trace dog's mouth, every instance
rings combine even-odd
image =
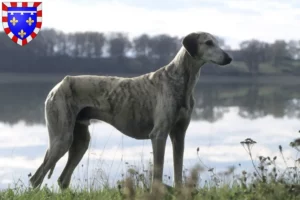
[[[232,58],[227,54],[226,53],[222,61],[221,62],[217,62],[213,60],[209,61],[215,64],[223,66],[224,65],[230,64],[232,60]]]
[[[211,60],[210,62],[217,65],[224,65],[223,62],[218,62]]]

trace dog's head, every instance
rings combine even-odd
[[[225,65],[229,64],[232,60],[232,58],[223,50],[219,47],[218,42],[216,38],[210,34],[205,32],[193,32],[195,33],[191,33],[184,37],[182,43],[184,47],[189,54],[191,56],[195,59],[197,60],[201,60],[205,62],[211,62],[220,65]]]

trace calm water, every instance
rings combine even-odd
[[[279,156],[278,145],[282,144],[288,164],[292,166],[296,156],[295,151],[289,147],[289,142],[298,136],[300,112],[300,100],[299,83],[295,84],[292,82],[278,81],[274,84],[272,80],[262,83],[256,83],[249,81],[233,81],[229,80],[223,81],[218,78],[214,78],[210,81],[201,81],[196,88],[196,105],[192,121],[187,131],[184,167],[188,169],[199,163],[196,148],[200,147],[199,156],[203,163],[217,172],[223,171],[229,166],[233,165],[245,169],[252,169],[248,155],[239,142],[251,137],[257,143],[253,148],[253,156]],[[27,175],[34,172],[41,163],[48,143],[48,137],[44,122],[44,101],[49,91],[59,79],[29,79],[25,81],[17,81],[8,78],[0,84],[0,188],[4,188],[9,184],[16,183],[20,179],[25,185],[29,182]],[[108,179],[112,183],[120,178],[121,174],[125,173],[127,168],[134,166],[140,170],[147,169],[152,157],[151,143],[147,140],[135,140],[123,135],[107,123],[95,122],[90,127],[92,138],[89,150],[80,164],[74,172],[73,184],[91,184],[89,177],[98,177],[93,183],[100,185]],[[172,148],[168,139],[165,160],[165,167],[164,174],[171,177],[171,179],[166,178],[165,183],[172,184]],[[45,179],[45,183],[56,185],[56,181],[66,163],[67,155],[65,155],[57,165],[51,180]],[[278,165],[283,166],[283,160],[278,158]]]

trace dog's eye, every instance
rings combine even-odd
[[[213,46],[213,41],[212,40],[208,40],[204,43],[209,46]]]

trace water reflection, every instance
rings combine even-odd
[[[269,156],[279,156],[278,145],[282,145],[289,164],[293,164],[295,157],[294,151],[288,147],[289,142],[295,138],[299,129],[300,106],[299,95],[297,85],[289,84],[282,84],[274,86],[273,84],[233,83],[219,84],[207,83],[202,83],[197,86],[196,93],[196,108],[190,125],[187,132],[184,168],[191,168],[198,160],[196,149],[200,147],[199,156],[205,164],[220,171],[231,165],[237,166],[240,162],[243,168],[251,169],[249,158],[240,143],[243,139],[250,137],[258,142],[253,151],[254,156],[260,155]],[[51,81],[37,82],[11,83],[0,84],[0,136],[0,188],[7,187],[7,184],[15,182],[20,178],[26,184],[28,180],[27,174],[35,171],[42,161],[48,142],[47,130],[44,124],[44,101],[49,91],[56,82]],[[72,183],[78,183],[96,174],[100,177],[98,181],[102,182],[108,179],[113,182],[117,180],[125,172],[128,165],[136,165],[142,168],[147,166],[148,161],[152,159],[150,140],[134,140],[123,135],[111,126],[105,123],[94,123],[89,127],[92,134],[91,146],[80,164],[75,171],[73,180],[81,179]],[[172,152],[169,139],[166,151],[166,161],[164,173],[172,176]],[[54,184],[66,163],[67,154],[58,163],[51,180],[45,179],[45,183]],[[283,161],[278,158],[278,165],[283,165]],[[104,173],[97,171],[100,167]]]
[[[300,95],[298,85],[285,84],[279,85],[270,84],[246,83],[241,84],[233,83],[220,83],[216,84],[210,83],[200,83],[195,90],[196,106],[193,115],[193,120],[203,120],[213,122],[221,120],[224,114],[228,111],[228,107],[233,106],[238,107],[239,111],[238,113],[241,118],[254,119],[269,115],[281,118],[285,116],[300,118],[300,102],[296,99],[300,99]],[[44,124],[44,101],[50,89],[54,86],[56,82],[48,82],[40,82],[10,83],[0,84],[0,113],[0,121],[12,124],[22,120],[29,124]]]

